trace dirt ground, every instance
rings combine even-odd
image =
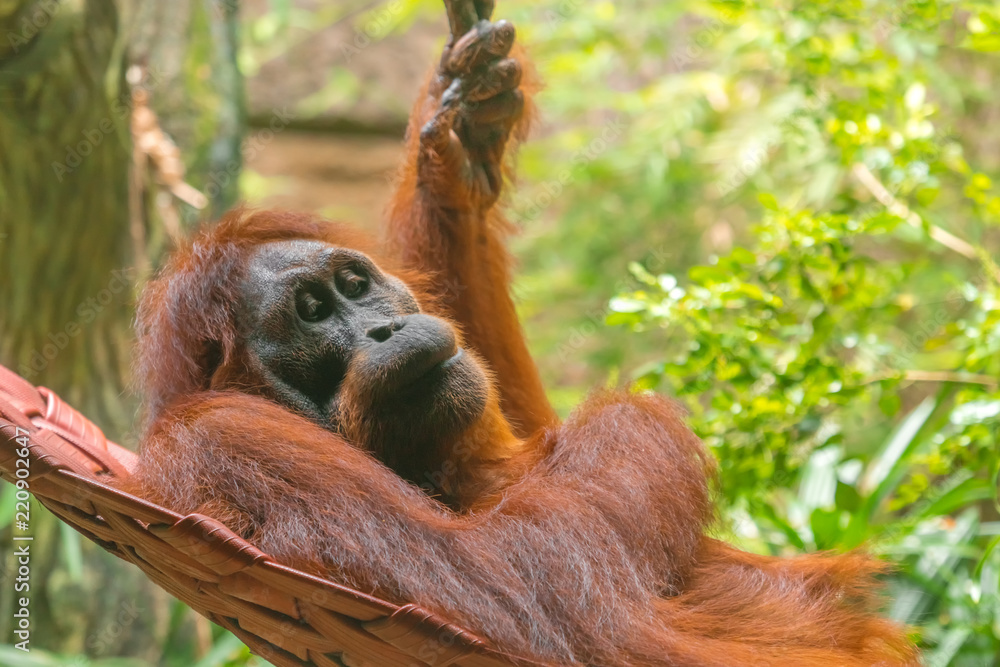
[[[251,202],[264,206],[316,211],[324,216],[370,226],[377,223],[391,193],[391,179],[402,156],[402,135],[409,109],[448,29],[443,13],[420,17],[403,31],[390,30],[400,19],[398,3],[390,3],[374,12],[368,20],[357,22],[371,5],[365,0],[348,0],[338,10],[344,18],[319,29],[290,28],[288,49],[267,59],[247,80],[248,110],[251,118],[266,118],[274,108],[294,108],[298,120],[322,131],[285,130],[266,139],[251,132],[245,152],[247,173],[245,194]],[[323,95],[320,107],[307,102],[323,91],[333,73],[340,71],[358,81],[359,87],[352,95]],[[272,4],[264,0],[250,0],[243,5],[244,20],[251,21],[273,10]],[[316,0],[292,0],[291,6],[300,11],[315,11],[323,6]],[[369,130],[351,135],[342,131],[351,127]]]
[[[330,218],[343,220],[374,229],[391,194],[392,179],[403,155],[402,140],[376,136],[354,136],[286,131],[277,135],[253,154],[246,166],[252,173],[247,178],[250,201],[263,206],[314,211]]]

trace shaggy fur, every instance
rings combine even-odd
[[[266,400],[234,392],[204,392],[178,405],[151,431],[144,447],[141,473],[126,485],[132,491],[181,513],[198,512],[214,516],[281,561],[398,602],[415,601],[490,639],[505,650],[559,663],[589,665],[914,665],[912,652],[898,628],[872,614],[871,577],[878,567],[862,556],[818,556],[784,561],[745,554],[702,535],[712,516],[708,485],[712,461],[669,402],[653,395],[600,394],[589,399],[563,426],[539,434],[532,443],[542,458],[522,479],[510,485],[490,508],[462,515],[448,510],[350,443]]]
[[[468,188],[461,146],[431,149],[419,130],[436,115],[445,81],[435,73],[413,112],[406,160],[389,216],[387,254],[349,228],[293,213],[235,211],[181,247],[143,296],[139,317],[138,375],[145,391],[148,423],[138,472],[121,487],[178,511],[213,515],[280,561],[397,602],[416,602],[490,639],[502,650],[565,665],[786,666],[916,665],[917,657],[900,629],[875,614],[877,563],[860,554],[777,559],[746,554],[706,536],[712,522],[714,462],[673,405],[662,397],[615,392],[594,394],[561,425],[547,402],[509,296],[510,263],[503,239],[509,228],[494,203],[497,195]],[[424,310],[452,319],[463,332],[465,343],[489,365],[494,381],[483,417],[447,446],[449,471],[463,488],[458,509],[447,508],[358,446],[367,420],[360,406],[342,430],[328,430],[266,398],[265,388],[242,382],[236,301],[249,254],[262,243],[307,238],[361,250],[408,284]],[[523,138],[531,107],[504,131]],[[503,141],[492,160],[503,160]]]

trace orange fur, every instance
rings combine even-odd
[[[501,649],[557,664],[635,666],[807,666],[917,665],[918,657],[899,628],[878,616],[875,578],[880,564],[859,553],[779,559],[746,554],[706,536],[713,522],[714,461],[684,423],[682,411],[662,397],[614,392],[595,394],[560,425],[544,395],[509,294],[511,263],[503,242],[510,228],[497,208],[467,196],[459,166],[447,156],[426,155],[418,134],[438,103],[426,87],[411,119],[407,158],[388,216],[386,254],[380,255],[370,241],[342,226],[299,214],[235,211],[182,247],[145,293],[140,310],[138,374],[146,392],[149,422],[138,472],[121,486],[178,511],[209,513],[284,562],[396,601],[419,603],[490,639]],[[459,512],[426,495],[355,444],[350,434],[368,417],[360,401],[342,432],[331,432],[242,385],[234,308],[238,277],[254,247],[266,242],[301,238],[360,249],[408,283],[424,309],[457,322],[467,343],[492,369],[493,384],[483,416],[470,429],[424,453],[429,472],[440,472],[455,489]],[[533,113],[529,105],[514,135],[522,139]],[[521,89],[530,93],[535,85],[529,76]]]
[[[389,207],[385,240],[387,253],[433,281],[433,293],[441,307],[436,312],[457,321],[473,348],[479,351],[497,376],[504,413],[518,435],[526,436],[557,422],[526,344],[509,290],[513,264],[504,243],[513,228],[497,205],[483,211],[479,203],[455,197],[456,167],[434,159],[430,168],[436,170],[433,184],[418,184],[417,163],[421,151],[420,130],[436,110],[436,97],[430,93],[434,77],[433,71],[419,94],[408,124],[405,161],[399,170],[397,190]],[[520,89],[526,96],[526,106],[512,133],[512,149],[526,137],[537,113],[530,96],[540,88],[537,76],[520,48],[514,50],[525,69]],[[508,156],[504,162],[506,179],[513,178],[512,157]]]

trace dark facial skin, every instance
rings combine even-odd
[[[406,478],[415,480],[427,471],[407,469],[413,460],[427,460],[427,454],[474,422],[483,412],[489,385],[477,361],[458,346],[454,328],[447,321],[421,313],[415,299],[402,281],[382,271],[361,252],[313,241],[298,240],[263,244],[251,256],[244,282],[238,318],[241,355],[267,396],[329,429],[341,433],[373,453]]]

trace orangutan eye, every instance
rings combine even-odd
[[[357,299],[364,295],[368,290],[370,280],[368,274],[360,267],[356,266],[339,270],[336,275],[335,280],[338,291],[346,297],[352,299]]]
[[[302,320],[308,322],[319,322],[329,317],[333,311],[333,302],[332,295],[319,286],[309,286],[299,291],[296,295],[296,311]]]

